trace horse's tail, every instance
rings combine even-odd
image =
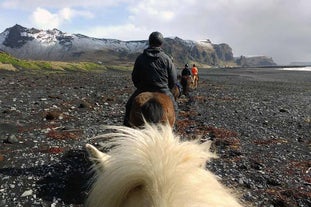
[[[143,117],[148,123],[159,123],[162,119],[164,113],[162,105],[154,98],[149,99],[146,103],[142,105],[141,109]]]

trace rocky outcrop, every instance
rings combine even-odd
[[[238,65],[242,67],[256,67],[275,66],[277,65],[273,60],[272,58],[264,56],[260,56],[248,57],[242,56],[236,59],[237,66]]]
[[[167,38],[163,47],[168,54],[173,57],[175,62],[182,64],[191,62],[201,64],[205,64],[214,66],[220,64],[225,61],[232,61],[233,57],[232,50],[229,45],[225,44],[216,45],[218,44],[213,44],[208,40],[199,42],[183,40],[177,37],[175,38]]]
[[[232,49],[228,44],[223,43],[221,44],[216,45],[216,44],[213,45],[216,53],[217,57],[221,60],[229,62],[234,61]]]
[[[28,41],[32,41],[34,38],[35,37],[21,35],[26,32],[27,32],[27,29],[19,25],[16,25],[10,29],[7,33],[7,35],[2,44],[7,47],[14,48],[20,48],[24,46]]]

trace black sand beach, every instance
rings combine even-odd
[[[184,139],[193,139],[200,135],[202,140],[213,139],[213,148],[220,157],[207,164],[207,168],[216,173],[224,184],[238,192],[242,202],[247,206],[269,206],[307,207],[311,205],[311,71],[281,71],[274,68],[249,68],[247,69],[201,69],[199,87],[191,92],[191,98],[182,96],[178,101],[180,109],[175,131]],[[83,146],[91,141],[87,139],[103,132],[100,125],[121,125],[126,101],[134,89],[131,83],[130,73],[110,70],[104,73],[65,72],[59,73],[32,74],[21,72],[0,71],[0,206],[82,206],[87,193],[87,184],[91,175],[89,171],[90,164]]]

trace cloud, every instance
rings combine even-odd
[[[45,9],[39,7],[32,13],[31,18],[34,24],[42,29],[49,29],[58,28],[64,23],[70,21],[74,18],[80,16],[88,18],[92,18],[95,16],[91,13],[86,11],[79,11],[68,8],[64,8],[58,11],[57,13],[53,13]]]
[[[168,22],[174,18],[175,13],[173,9],[176,1],[158,0],[156,1],[142,1],[138,2],[135,4],[129,5],[129,9],[132,14],[131,18],[132,18],[133,21],[140,20],[140,17],[144,17],[148,19],[143,18],[143,22],[152,20],[154,22],[158,21],[163,23]]]
[[[18,3],[19,2],[6,0],[2,2],[1,1],[0,6],[1,8],[8,9],[18,8]]]
[[[121,3],[125,3],[133,1],[133,0],[102,0],[76,0],[72,1],[56,0],[51,1],[43,0],[1,0],[0,7],[7,9],[15,9],[32,10],[38,6],[51,9],[60,9],[68,7],[72,8],[75,7],[91,8],[108,7],[120,4]]]
[[[88,33],[88,36],[95,37],[108,38],[122,40],[145,40],[148,36],[150,32],[150,31],[140,27],[137,27],[133,24],[124,24],[126,25],[108,26],[99,26],[92,28],[85,33],[84,34]]]
[[[63,20],[71,21],[69,20],[73,17],[74,13],[70,8],[65,8],[59,11],[59,15],[58,15],[60,19],[65,19]]]
[[[57,14],[53,14],[51,13],[47,10],[41,8],[37,8],[32,15],[32,19],[35,25],[43,29],[58,28],[61,23],[61,19],[60,18]]]

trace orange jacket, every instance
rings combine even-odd
[[[198,71],[197,67],[192,67],[191,72],[192,70],[192,75],[198,75]]]

